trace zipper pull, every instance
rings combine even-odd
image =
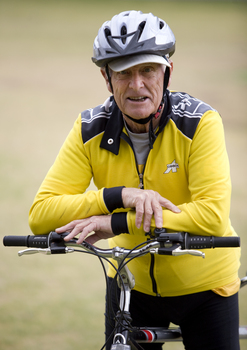
[[[141,172],[139,175],[140,182],[138,188],[143,189],[144,188],[143,183],[143,175]]]

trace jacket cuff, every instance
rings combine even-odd
[[[122,199],[122,189],[126,186],[118,186],[120,187],[104,188],[103,193],[103,198],[106,206],[110,213],[114,211],[115,209],[120,208],[124,208],[124,207]]]
[[[118,235],[124,233],[129,233],[127,222],[127,212],[121,212],[119,213],[113,213],[112,215],[111,222],[112,230],[115,235]]]

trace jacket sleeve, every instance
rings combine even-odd
[[[214,235],[218,236],[231,235],[233,230],[230,225],[229,215],[230,209],[231,189],[231,185],[229,163],[225,143],[224,132],[221,118],[217,112],[209,111],[202,118],[198,126],[192,141],[190,151],[189,157],[187,161],[188,187],[191,194],[191,201],[187,203],[181,203],[177,206],[181,209],[181,213],[176,214],[168,210],[163,209],[163,226],[169,230],[183,231],[201,235]],[[132,210],[127,216],[128,226],[130,234],[138,231],[135,226],[135,214]],[[155,223],[152,219],[152,227],[155,227]]]
[[[81,135],[81,118],[79,116],[63,145],[53,165],[46,176],[35,198],[29,213],[29,225],[34,234],[45,234],[76,219],[86,218],[95,215],[108,214],[109,211],[104,201],[103,196],[104,189],[93,191],[89,191],[85,192],[89,185],[92,178],[92,170],[85,151]]]

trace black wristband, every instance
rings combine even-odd
[[[122,189],[126,186],[118,186],[120,187],[104,188],[103,195],[104,200],[105,204],[111,214],[115,209],[120,208],[124,208],[123,202],[122,199]]]
[[[127,222],[127,212],[121,212],[119,213],[114,213],[112,214],[111,223],[112,230],[115,235],[118,235],[124,233],[129,233]]]

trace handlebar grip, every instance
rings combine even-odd
[[[213,237],[214,245],[213,247],[240,247],[240,237]]]
[[[4,246],[25,246],[26,248],[28,240],[28,236],[6,236],[3,238],[3,242]]]
[[[236,247],[240,247],[240,238],[238,237],[225,237],[205,236],[195,236],[187,234],[186,233],[185,240],[185,249],[196,249],[215,248]]]
[[[49,245],[49,235],[44,235],[34,236],[29,235],[27,236],[5,236],[3,240],[4,247],[5,246],[13,246],[22,247],[22,246],[26,247],[47,248]]]

